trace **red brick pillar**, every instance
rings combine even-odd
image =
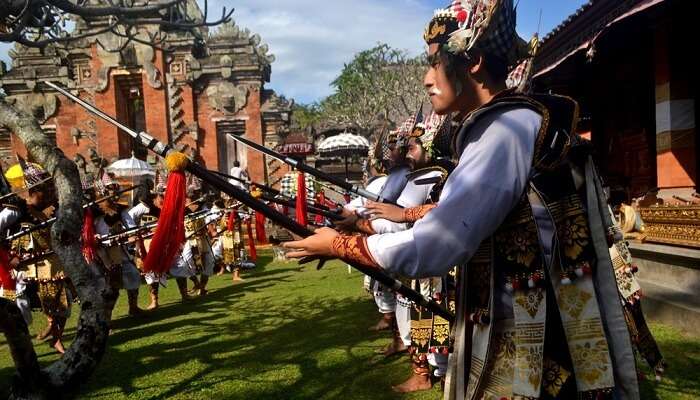
[[[694,190],[697,182],[696,140],[695,113],[695,102],[690,92],[689,77],[680,57],[674,50],[672,28],[669,23],[658,25],[655,35],[654,51],[655,69],[655,99],[657,171],[657,185],[661,189],[660,196],[668,200],[674,195],[685,197]]]
[[[155,60],[154,65],[160,72],[158,76],[160,80],[161,84],[159,88],[154,88],[149,84],[148,79],[144,73],[142,78],[143,96],[145,116],[146,130],[152,136],[164,143],[168,143],[168,131],[169,127],[168,112],[168,101],[167,94],[165,89],[166,85],[163,72],[165,71],[163,64],[162,51],[155,49]]]
[[[97,152],[104,158],[108,160],[119,157],[119,148],[118,129],[113,125],[100,118],[96,118],[96,142]],[[117,116],[117,102],[114,78],[110,76],[107,88],[103,91],[95,93],[95,106],[109,115],[113,116]]]
[[[260,88],[256,87],[249,90],[246,107],[246,114],[247,116],[245,137],[257,143],[264,143],[263,138],[261,105],[260,92]],[[247,154],[247,168],[251,179],[256,182],[265,182],[265,175],[264,158],[262,153],[248,149]]]

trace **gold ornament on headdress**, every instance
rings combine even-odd
[[[447,33],[446,32],[446,25],[436,24],[434,25],[430,25],[426,27],[424,35],[424,39],[426,42],[431,40],[435,38],[439,35]]]

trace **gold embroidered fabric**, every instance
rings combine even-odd
[[[439,35],[444,35],[446,31],[446,26],[444,25],[432,25],[432,27],[427,27],[424,33],[424,38],[427,42],[428,41],[433,39]]]
[[[603,328],[592,280],[590,276],[584,276],[566,285],[555,279],[552,282],[559,306],[562,321],[573,365],[578,391],[585,392],[608,389],[614,387],[614,381],[610,356],[608,346]]]
[[[40,281],[38,284],[38,296],[41,303],[42,311],[47,315],[51,317],[64,317],[69,309],[68,295],[65,281],[61,279],[48,281]]]
[[[559,393],[571,374],[571,372],[567,370],[549,358],[545,358],[543,365],[544,370],[543,379],[543,384],[545,391],[553,397],[556,397]]]
[[[1,290],[0,288],[0,297],[3,298],[7,299],[14,302],[16,300],[17,296],[16,291],[14,290],[2,288]]]
[[[539,289],[529,291],[526,295],[522,296],[516,296],[515,299],[516,304],[523,308],[529,314],[531,318],[534,318],[542,301],[544,298],[543,290]]]
[[[429,350],[428,346],[432,335],[432,319],[423,317],[417,320],[411,320],[410,329],[410,335],[412,343],[417,349],[417,353],[427,353]]]
[[[366,238],[360,235],[355,236],[337,235],[332,242],[332,250],[334,256],[348,262],[356,262],[362,265],[375,268],[379,268],[379,266],[372,256],[367,246]]]
[[[430,212],[433,208],[437,207],[437,204],[425,204],[423,205],[414,207],[406,208],[404,210],[404,222],[415,222],[421,219]]]
[[[481,395],[477,394],[476,398],[496,399],[507,398],[512,398],[513,394],[513,380],[516,369],[516,352],[515,333],[513,329],[512,320],[502,321],[504,326],[500,327],[493,335],[487,368],[483,369],[484,373],[483,387]],[[472,357],[472,364],[479,369],[483,368],[476,358]],[[470,375],[470,381],[476,377]],[[476,365],[473,364],[477,361]]]
[[[518,290],[513,294],[513,308],[515,331],[515,346],[516,350],[515,369],[512,386],[514,395],[529,397],[535,397],[539,396],[542,379],[546,315],[546,292],[544,288],[537,287],[532,289]]]

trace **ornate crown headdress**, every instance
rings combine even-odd
[[[475,47],[504,61],[511,67],[515,66],[519,60],[527,56],[527,43],[519,37],[515,30],[516,18],[516,11],[511,0],[454,0],[448,8],[436,10],[433,17],[425,29],[424,38],[427,44],[439,44],[450,53],[459,56],[464,56]]]

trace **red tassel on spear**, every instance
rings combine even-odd
[[[0,285],[5,291],[9,291],[16,292],[16,280],[12,277],[11,272],[10,266],[9,255],[5,249],[0,245]]]
[[[265,218],[264,214],[256,211],[255,214],[255,227],[257,243],[260,244],[267,244],[267,238],[265,230]]]
[[[297,181],[296,208],[296,219],[299,224],[303,226],[307,226],[307,215],[306,196],[306,192],[305,177],[303,172],[299,170]]]
[[[96,243],[93,214],[91,208],[86,208],[84,215],[84,221],[81,236],[83,244],[82,245],[82,252],[85,259],[89,265],[95,259],[97,246]]]
[[[185,185],[186,179],[184,171],[190,161],[184,154],[177,152],[172,152],[165,159],[166,166],[169,171],[166,192],[155,233],[151,242],[148,254],[144,260],[144,271],[149,272],[164,273],[170,269],[179,253],[185,240],[184,216],[185,212]]]
[[[248,239],[249,251],[250,258],[253,262],[257,261],[257,254],[254,240],[253,239],[252,226],[251,222],[251,218],[247,218],[246,221],[246,226]]]

